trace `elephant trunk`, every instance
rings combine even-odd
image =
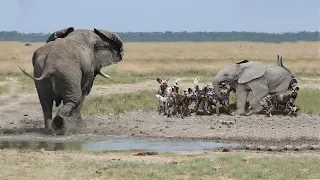
[[[220,100],[224,99],[223,98],[220,91],[219,90],[219,85],[220,81],[216,79],[214,79],[212,83],[212,84],[214,88],[215,93]]]

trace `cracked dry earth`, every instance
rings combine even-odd
[[[198,139],[224,141],[234,141],[248,144],[263,145],[278,145],[282,146],[289,145],[320,145],[320,116],[300,114],[296,117],[277,115],[270,117],[266,117],[263,115],[241,116],[218,115],[193,115],[183,119],[179,118],[169,118],[159,115],[156,111],[148,112],[138,111],[120,115],[111,115],[83,116],[88,126],[82,129],[77,132],[82,135],[110,135],[133,136],[160,138],[164,137],[169,138]],[[9,92],[0,97],[0,101],[6,102],[0,105],[0,132],[3,134],[14,134],[27,135],[34,134],[46,136],[42,132],[44,126],[41,109],[35,88],[29,93],[23,93],[19,92],[20,82],[14,79],[10,79],[10,81],[2,82],[2,85],[9,85]],[[120,92],[127,93],[142,90],[157,90],[158,84],[155,80],[135,84],[107,85],[109,86],[95,85],[90,96],[99,95],[107,95]],[[185,83],[180,86],[192,87],[192,83]],[[311,86],[304,84],[302,86]]]

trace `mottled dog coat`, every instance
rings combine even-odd
[[[207,85],[200,89],[198,84],[199,78],[198,76],[194,81],[194,85],[196,96],[197,94],[197,102],[195,107],[195,111],[197,111],[200,109],[208,113],[212,113],[212,106],[215,106],[216,112],[219,116],[219,107],[222,105],[227,111],[231,112],[231,110],[229,106],[229,97],[231,92],[235,92],[235,87],[233,83],[220,83],[219,86],[220,91],[222,96],[225,97],[221,101],[215,93],[214,88],[210,87]]]
[[[260,101],[260,105],[264,107],[266,110],[266,115],[271,116],[272,116],[272,110],[276,109],[280,109],[283,112],[287,110],[289,115],[298,111],[299,110],[297,106],[294,105],[294,103],[298,95],[299,87],[295,87],[294,89],[293,87],[290,93],[291,94],[283,95],[276,94],[274,95],[269,95],[264,98]]]
[[[164,80],[160,79],[162,78],[157,78],[157,82],[161,85],[160,86],[158,90],[158,93],[157,94],[162,97],[165,97],[167,86],[168,88],[168,80],[170,79]],[[165,114],[165,107],[166,103],[162,101],[158,98],[159,100],[158,110],[159,114],[163,114],[161,113]]]
[[[233,83],[221,83],[219,89],[220,87],[220,91],[223,98],[221,101],[215,93],[215,92],[213,88],[210,89],[208,93],[208,104],[209,109],[212,109],[212,105],[215,106],[216,112],[217,116],[218,115],[220,114],[219,109],[219,107],[222,105],[230,114],[232,111],[229,105],[229,103],[230,93],[236,91],[235,87]]]
[[[160,78],[157,78],[157,80],[160,84],[159,91],[158,89],[158,94],[156,94],[156,98],[157,97],[159,101],[159,105],[158,110],[159,110],[159,114],[163,113],[169,117],[170,116],[175,112],[176,97],[179,91],[179,87],[180,79],[177,79],[174,85],[173,86],[169,86],[168,84],[168,80],[167,79],[164,83]]]

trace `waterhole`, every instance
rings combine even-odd
[[[233,143],[224,143],[207,141],[195,140],[182,140],[160,139],[141,138],[123,137],[113,137],[109,138],[105,138],[97,140],[83,140],[79,141],[75,140],[69,141],[42,140],[11,140],[7,139],[3,140],[0,140],[0,149],[34,149],[32,150],[43,149],[52,151],[63,150],[77,150],[100,151],[110,151],[114,150],[118,151],[125,150],[144,150],[160,152],[190,151],[196,151],[208,149],[226,147],[236,146],[239,144]]]

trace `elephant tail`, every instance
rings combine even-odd
[[[292,73],[288,68],[284,66],[282,61],[282,57],[281,55],[279,59],[279,55],[277,55],[278,61],[278,65],[285,69],[287,71],[292,74]]]
[[[23,68],[18,65],[19,69],[25,74],[34,80],[35,80],[39,81],[44,79],[45,78],[49,77],[49,75],[52,74],[48,71],[44,71],[42,75],[38,78],[33,77],[33,76],[26,72],[25,68]]]

